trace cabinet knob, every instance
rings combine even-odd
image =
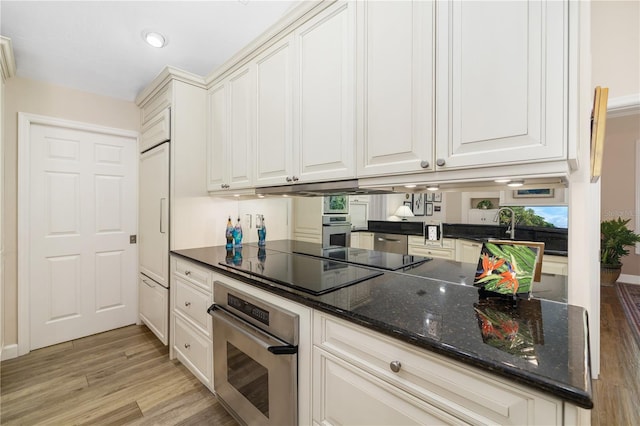
[[[287,182],[292,182],[293,179],[291,177],[287,176],[286,179]]]
[[[437,167],[438,166],[443,166],[447,163],[446,162],[444,158],[440,158],[436,160]]]
[[[430,164],[428,161],[424,160],[422,162],[421,160],[420,167],[423,168],[427,168],[431,165]]]
[[[296,182],[300,179],[296,176],[293,176],[293,181]]]
[[[191,302],[186,302],[184,303],[185,307],[189,307],[191,306]]]
[[[185,273],[186,276],[190,276],[191,275],[191,271],[190,270],[186,270]]]
[[[400,371],[401,367],[401,362],[396,360],[390,363],[390,370],[396,373]]]
[[[185,350],[186,349],[190,349],[190,344],[186,343],[184,345]]]

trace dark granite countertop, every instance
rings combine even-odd
[[[543,277],[542,283],[534,285],[534,297],[529,300],[519,299],[515,302],[482,297],[478,289],[469,285],[473,279],[474,265],[437,259],[397,272],[384,271],[383,275],[319,296],[315,296],[241,273],[218,263],[239,261],[237,253],[228,253],[224,246],[175,250],[171,252],[221,273],[305,305],[334,315],[400,340],[548,393],[584,408],[592,408],[591,381],[589,362],[587,315],[583,308],[541,298],[543,294],[536,296],[536,287],[543,292],[544,288],[561,285],[564,281],[556,282],[554,276]],[[284,240],[267,242],[265,263],[269,261],[269,254],[297,251],[311,244]],[[241,252],[244,259],[257,256],[258,245],[245,244]],[[511,340],[504,338],[509,333],[517,337]]]
[[[564,256],[568,256],[568,230],[564,228],[554,228],[527,226],[515,226],[515,240],[528,241],[545,242],[545,247],[544,254],[551,255]],[[482,225],[476,224],[442,223],[442,238],[465,239],[483,242],[493,239],[510,239],[506,232],[508,226],[502,225]]]

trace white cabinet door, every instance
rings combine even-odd
[[[253,107],[253,75],[251,67],[243,67],[223,81],[209,90],[208,97],[209,131],[207,137],[207,190],[215,191],[244,188],[253,185],[253,137],[255,129]]]
[[[253,119],[253,109],[254,91],[252,67],[248,66],[240,69],[228,78],[227,83],[228,87],[229,105],[228,111],[229,117],[229,131],[226,143],[227,151],[226,161],[228,177],[227,181],[230,189],[245,188],[253,185],[253,136],[255,127]]]
[[[293,212],[293,240],[318,243],[322,243],[322,219],[323,197],[295,197],[292,204]]]
[[[228,133],[226,87],[224,82],[211,88],[208,93],[208,125],[209,125],[207,137],[207,191],[214,191],[224,189],[227,184],[225,181],[226,175],[227,131]]]
[[[498,225],[498,223],[493,221],[499,209],[469,209],[468,214],[468,223],[472,224],[493,225]]]
[[[347,2],[338,2],[323,11],[302,25],[294,32],[297,54],[297,69],[299,73],[296,86],[295,97],[296,116],[294,120],[294,162],[300,167],[292,180],[309,181],[319,181],[355,177],[354,153],[355,149],[354,110],[355,91],[354,86],[354,53],[355,3]]]
[[[433,72],[434,2],[414,1],[384,2],[359,2],[358,43],[358,99],[363,101],[362,108],[358,108],[357,168],[358,176],[365,176],[433,170]]]
[[[169,187],[170,143],[165,143],[141,154],[139,162],[139,190],[138,203],[139,225],[139,270],[147,276],[165,287],[169,287],[169,199],[170,191]]]
[[[567,141],[565,124],[567,113],[567,65],[565,53],[567,49],[567,2],[548,1],[515,2],[454,1],[438,3],[436,44],[437,58],[436,158],[439,169],[533,162],[567,158]]]
[[[256,147],[255,151],[256,181],[256,186],[287,184],[287,178],[293,179],[293,125],[292,121],[293,107],[293,54],[292,37],[286,37],[262,53],[255,59],[256,81]]]
[[[456,255],[456,261],[466,263],[470,263],[477,264],[479,259],[482,247],[482,243],[474,241],[460,239],[457,240]]]

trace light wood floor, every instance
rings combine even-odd
[[[594,408],[591,414],[592,426],[619,425],[640,425],[640,348],[629,325],[614,287],[601,287],[601,363],[600,378],[593,381]]]
[[[32,424],[157,425],[235,425],[236,423],[217,402],[211,393],[178,362],[168,360],[168,351],[145,326],[129,326],[121,329],[34,351],[25,356],[2,362],[0,388],[0,424]],[[633,335],[613,287],[604,287],[601,294],[601,376],[593,384],[595,406],[591,413],[593,426],[640,425],[640,348]]]
[[[136,325],[33,351],[27,355],[1,363],[0,402],[0,424],[30,425],[35,424],[58,425],[86,424],[99,425],[231,425],[237,424],[219,404],[211,392],[205,387],[180,363],[168,360],[168,351],[146,327]]]

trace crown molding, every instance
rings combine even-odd
[[[135,103],[139,106],[159,91],[164,85],[170,81],[178,81],[198,87],[203,88],[207,88],[203,77],[171,66],[167,66],[135,97]]]
[[[0,35],[0,72],[2,81],[4,81],[11,77],[15,76],[16,70],[16,65],[12,46],[11,39]]]
[[[607,112],[608,118],[626,116],[640,113],[640,92],[635,94],[629,95],[612,98],[608,101],[607,108]]]
[[[302,22],[307,20],[337,1],[338,0],[302,0],[297,4],[291,10],[265,31],[224,63],[215,69],[206,76],[205,80],[209,88],[217,81],[228,74],[249,61],[260,52],[291,32]]]

